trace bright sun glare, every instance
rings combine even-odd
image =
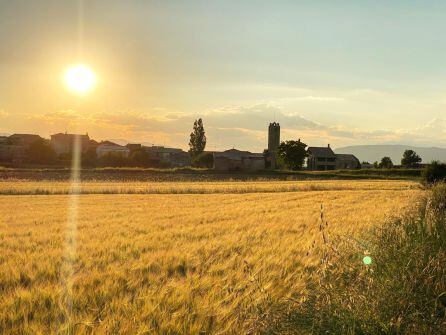
[[[97,79],[95,73],[91,69],[84,65],[80,64],[68,69],[65,74],[65,83],[69,90],[75,93],[82,95],[87,93],[91,91],[95,87]]]

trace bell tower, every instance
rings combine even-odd
[[[268,155],[268,159],[270,162],[270,168],[274,170],[277,166],[276,165],[276,160],[277,150],[279,146],[280,142],[280,127],[279,123],[275,122],[273,122],[269,124],[268,133],[268,150],[267,148]]]

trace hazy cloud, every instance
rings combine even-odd
[[[417,128],[409,129],[383,129],[367,130],[348,127],[341,125],[326,125],[309,119],[297,113],[284,113],[282,109],[272,104],[258,104],[250,106],[231,106],[207,111],[201,115],[182,113],[159,115],[148,112],[135,111],[107,112],[83,114],[72,110],[60,110],[39,115],[35,114],[31,115],[24,114],[12,116],[0,109],[0,116],[6,126],[13,120],[20,123],[24,129],[18,131],[40,132],[44,136],[48,136],[52,133],[63,131],[70,131],[87,132],[95,139],[120,138],[133,142],[145,142],[157,144],[172,145],[186,148],[194,120],[199,117],[203,118],[208,140],[208,149],[220,150],[234,147],[247,150],[262,151],[267,145],[267,129],[269,122],[275,119],[281,124],[283,140],[300,138],[310,145],[325,145],[329,143],[335,147],[358,144],[395,144],[440,145],[446,142],[446,119],[437,118]]]

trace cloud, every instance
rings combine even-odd
[[[17,132],[27,131],[40,133],[45,136],[62,131],[88,132],[95,139],[124,138],[132,142],[144,142],[182,147],[187,148],[189,136],[192,129],[193,121],[199,117],[203,118],[208,141],[208,149],[221,150],[234,147],[247,150],[262,151],[267,145],[267,126],[274,119],[280,122],[283,140],[300,138],[306,143],[314,146],[331,144],[335,147],[358,144],[391,144],[432,145],[441,146],[441,143],[446,143],[446,119],[436,118],[419,127],[411,129],[377,129],[367,130],[348,127],[341,124],[327,125],[307,118],[297,113],[286,113],[277,105],[264,103],[247,106],[228,106],[204,112],[200,115],[187,113],[167,113],[161,115],[152,111],[137,111],[127,110],[116,112],[79,113],[74,110],[62,110],[31,116],[25,114],[13,116],[0,110],[0,116],[5,120],[1,121],[7,128],[9,122],[19,123],[25,129],[16,129]]]

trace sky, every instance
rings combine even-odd
[[[270,121],[281,123],[281,140],[300,139],[311,146],[330,144],[334,147],[359,144],[399,144],[446,147],[446,19],[446,3],[438,1],[191,1],[38,0],[0,0],[0,133],[37,133],[45,137],[58,132],[88,132],[91,138],[121,140],[187,148],[193,121],[202,117],[208,140],[207,150],[240,149],[261,152],[267,145],[267,128]],[[85,63],[97,73],[97,87],[88,95],[80,97],[67,90],[63,82],[63,74],[71,65]]]

